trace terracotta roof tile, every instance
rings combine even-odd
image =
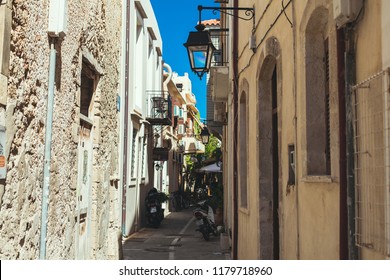
[[[207,20],[203,20],[202,23],[203,24],[206,26],[219,26],[220,24],[220,19],[211,19]]]

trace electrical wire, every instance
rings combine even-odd
[[[269,33],[273,28],[281,16],[284,12],[284,10],[290,5],[293,0],[290,0],[284,8],[284,9],[282,9],[275,19],[271,24],[268,29],[263,36],[259,43],[256,47],[255,50],[256,50],[262,45],[264,41],[267,37]],[[247,65],[239,71],[238,75],[238,79],[242,73],[247,69],[249,68],[253,59],[255,55],[255,51],[251,56]]]
[[[260,24],[260,23],[264,17],[266,13],[267,12],[269,7],[270,7],[272,0],[270,0],[266,7],[265,8],[262,14],[257,22],[255,26],[252,30],[252,34],[254,34],[257,30]],[[238,57],[238,61],[241,58],[244,53],[246,49],[249,45],[249,41],[243,48],[239,56]]]
[[[287,15],[286,10],[285,12],[284,0],[282,0],[281,6],[282,4],[282,9],[286,18],[290,24],[292,29],[293,26],[293,23],[292,22]]]

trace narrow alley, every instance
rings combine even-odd
[[[129,260],[129,267],[145,260],[209,260],[217,277],[237,270],[217,271],[218,259],[226,269],[229,260],[240,261],[276,260],[390,260],[390,25],[390,0],[212,0],[180,1],[143,0],[48,0],[42,1],[0,0],[0,260],[76,260]],[[74,273],[71,269],[59,268],[50,278],[63,271]],[[257,273],[268,274],[266,268],[257,269]],[[103,274],[93,278],[113,279]],[[194,205],[203,203],[193,214]],[[34,273],[41,278],[41,268]],[[196,220],[202,233],[196,231]]]
[[[159,228],[146,227],[135,233],[125,240],[123,246],[123,259],[128,260],[221,260],[230,259],[230,251],[221,249],[220,237],[211,236],[209,241],[204,240],[200,232],[196,231],[196,225],[195,220],[192,215],[192,208],[177,212],[172,212],[167,215],[161,224]]]

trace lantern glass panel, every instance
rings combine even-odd
[[[193,51],[194,67],[195,68],[199,68],[204,69],[206,66],[206,61],[207,53],[204,51],[195,51],[194,53]]]

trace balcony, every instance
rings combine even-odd
[[[165,139],[161,141],[159,141],[156,139],[154,140],[157,141],[153,144],[155,145],[152,150],[152,159],[155,161],[167,161],[169,158],[169,154],[172,149],[172,139]],[[160,134],[158,138],[162,137],[160,136]]]
[[[148,94],[148,111],[149,113],[146,119],[151,125],[172,125],[172,104],[170,96],[167,92],[159,91],[161,92],[151,91]]]
[[[169,154],[170,148],[164,147],[155,147],[154,149],[153,147],[152,158],[155,161],[167,161],[169,158]]]
[[[194,137],[189,137],[185,136],[179,142],[180,152],[184,154],[201,154],[205,152],[205,146],[202,142],[198,140]]]

